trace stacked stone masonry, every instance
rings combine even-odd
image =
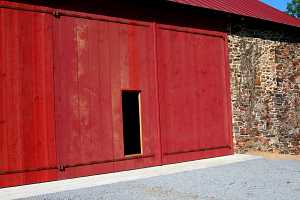
[[[249,150],[257,150],[262,151],[277,152],[285,154],[300,154],[300,45],[299,38],[290,38],[283,32],[266,31],[243,28],[238,27],[238,31],[229,34],[229,58],[231,70],[231,86],[232,98],[233,120],[233,130],[236,152],[245,152]]]

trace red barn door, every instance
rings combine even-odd
[[[181,28],[166,26],[159,26],[158,31],[158,67],[159,89],[160,119],[162,143],[162,147],[163,163],[171,163],[189,160],[226,155],[232,153],[231,137],[229,85],[227,58],[226,49],[227,43],[225,34],[210,32],[202,32],[198,30]]]
[[[4,187],[125,170],[231,154],[232,150],[229,81],[228,73],[226,34],[192,29],[160,25],[156,27],[153,23],[116,18],[105,16],[72,12],[70,16],[63,15],[59,17],[41,13],[0,8],[0,168],[0,187]],[[138,130],[139,137],[130,140],[132,130]],[[137,123],[139,128],[124,125],[126,121]],[[141,142],[136,147],[125,149],[133,141]],[[129,135],[129,140],[124,141],[126,131]]]
[[[54,110],[53,79],[52,28],[52,16],[45,14],[26,12],[0,8],[0,187],[32,183],[37,182],[54,180],[56,177],[56,154],[54,128]]]
[[[65,172],[61,174],[63,178],[96,174],[155,165],[160,161],[160,154],[158,128],[158,118],[156,113],[158,105],[156,99],[156,74],[154,63],[153,30],[148,23],[131,25],[126,23],[111,22],[98,20],[90,20],[72,17],[62,17],[57,20],[57,33],[55,37],[56,44],[55,67],[55,111],[57,142],[59,160],[62,170],[66,167]],[[122,91],[140,91],[141,125],[142,151],[140,155],[127,156],[124,152],[122,108]]]

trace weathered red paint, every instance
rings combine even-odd
[[[156,87],[152,84],[156,79],[155,69],[153,67],[153,41],[151,25],[131,25],[123,23],[100,21],[63,16],[57,22],[56,45],[57,49],[55,74],[56,118],[56,135],[58,147],[59,162],[61,166],[70,167],[63,175],[70,177],[94,174],[93,170],[82,167],[92,164],[98,165],[98,173],[157,165],[160,152],[155,140],[159,133],[150,131],[156,129],[158,121],[156,117],[157,104],[151,101],[155,96]],[[141,90],[142,114],[147,113],[142,121],[143,133],[143,154],[146,158],[132,159],[125,158],[123,150],[123,140],[121,102],[121,90]]]
[[[220,32],[164,25],[157,22],[153,22],[69,11],[2,1],[0,12],[0,71],[1,79],[0,103],[1,107],[0,118],[0,187],[4,187],[104,173],[224,155],[232,154],[231,117],[227,53],[227,35]],[[121,90],[141,90],[142,155],[126,157],[123,150]],[[55,11],[59,11],[60,16],[51,14]]]
[[[209,157],[213,157],[222,154],[228,154],[232,151],[231,142],[230,116],[224,115],[229,109],[228,95],[229,89],[225,83],[228,81],[228,75],[225,51],[226,41],[226,34],[215,32],[205,31],[169,26],[159,26],[158,31],[158,59],[160,106],[162,144],[163,163],[170,163]]]
[[[0,34],[0,42],[1,46],[0,50],[1,90],[0,103],[1,107],[0,142],[0,172],[6,172],[6,176],[0,176],[0,186],[51,180],[55,178],[56,174],[52,169],[56,167],[56,152],[54,132],[54,98],[52,85],[53,83],[53,71],[52,20],[51,16],[44,14],[17,11],[6,9],[1,9],[0,14],[1,25]]]

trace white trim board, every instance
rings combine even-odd
[[[29,185],[6,188],[0,189],[0,199],[5,200],[22,198],[26,198],[35,196],[48,194],[72,190],[87,188],[97,186],[105,185],[114,183],[130,181],[139,179],[143,179],[153,177],[177,173],[194,170],[220,166],[230,164],[262,158],[263,157],[249,155],[239,154],[215,158],[173,164],[153,167],[134,170],[112,173],[71,179],[49,182]]]

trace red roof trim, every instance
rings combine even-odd
[[[213,10],[222,11],[228,13],[236,14],[237,15],[250,17],[264,20],[278,23],[298,27],[300,27],[300,20],[291,16],[272,7],[258,0],[167,0],[173,2],[205,8]]]

